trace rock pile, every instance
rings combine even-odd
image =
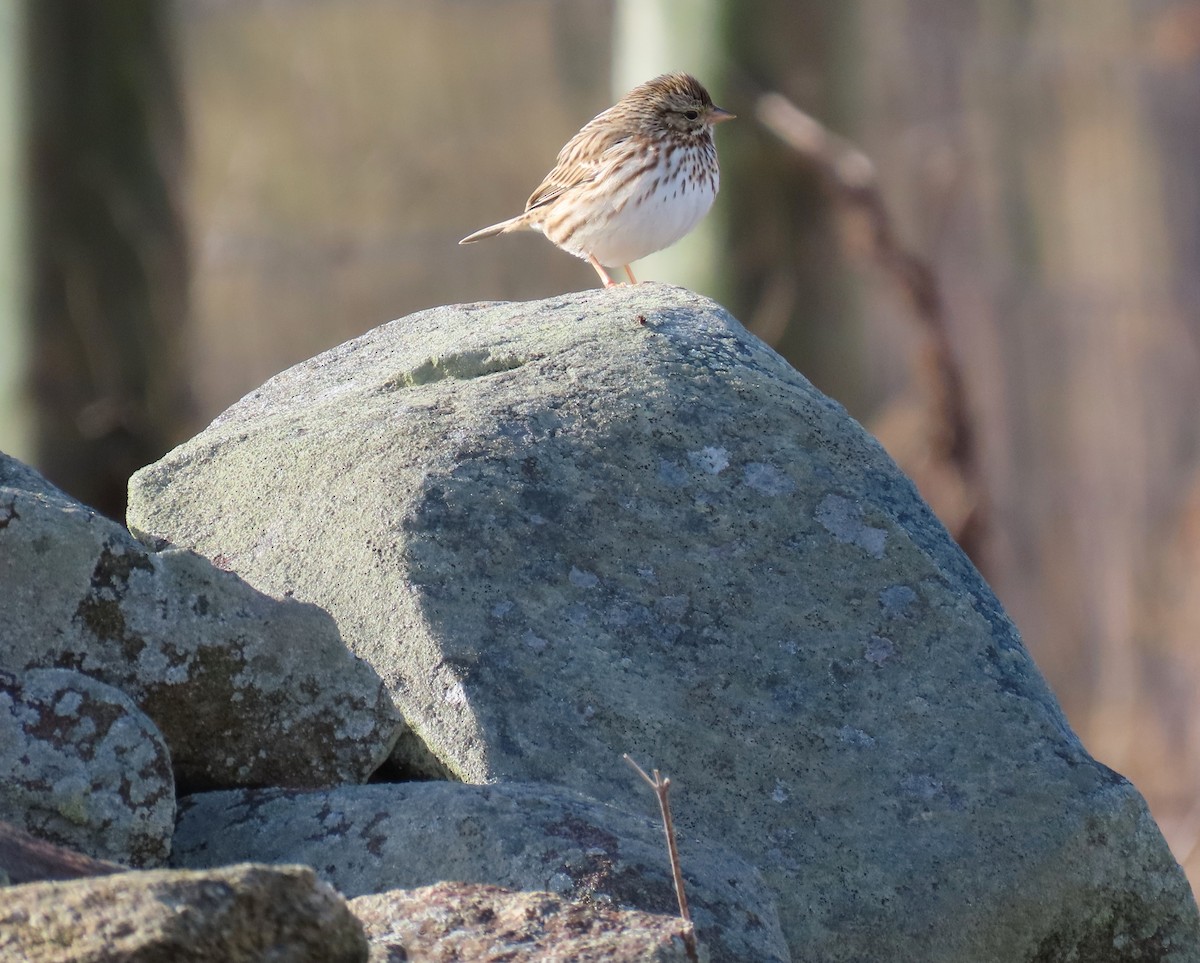
[[[645,284],[533,303],[447,306],[393,322],[277,376],[130,483],[130,536],[10,460],[0,468],[0,722],[27,746],[0,814],[39,835],[110,861],[175,870],[135,874],[139,893],[224,893],[195,900],[230,928],[267,893],[280,909],[276,930],[315,959],[364,958],[367,944],[340,911],[365,923],[374,954],[469,946],[477,959],[501,958],[499,927],[510,927],[512,959],[686,959],[655,802],[620,759],[624,752],[671,775],[683,868],[702,952],[713,960],[1200,960],[1196,905],[1136,789],[1085,753],[993,595],[902,475],[859,425],[717,306],[679,289]],[[105,906],[102,879],[19,886],[23,906]],[[328,921],[321,950],[285,907]],[[135,929],[177,939],[147,917]]]

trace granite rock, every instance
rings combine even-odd
[[[72,849],[47,842],[10,823],[0,821],[0,886],[35,882],[65,880],[124,872],[129,870],[128,866],[94,858]]]
[[[323,785],[366,780],[394,746],[403,722],[375,670],[349,652],[330,616],[315,605],[270,597],[188,550],[148,550],[120,526],[44,483],[24,465],[0,454],[0,669],[19,674],[31,668],[70,668],[122,690],[152,719],[168,743],[177,780],[185,788],[261,785]]]
[[[0,959],[38,963],[93,963],[97,961],[136,961],[140,963],[258,963],[270,959],[294,963],[366,963],[369,949],[361,926],[340,896],[305,867],[240,865],[200,872],[165,870],[125,873],[61,882],[33,883],[5,888],[0,906]]]
[[[371,963],[406,961],[413,963],[548,963],[568,960],[572,963],[690,963],[681,919],[569,901],[547,892],[517,892],[483,884],[441,883],[424,888],[357,897],[349,902],[350,909],[363,924],[371,949]],[[695,959],[708,960],[708,953],[700,947]]]
[[[131,483],[129,521],[135,532],[217,556],[262,591],[314,602],[333,614],[347,643],[382,675],[419,739],[449,773],[472,784],[532,780],[560,784],[610,803],[629,797],[623,751],[666,771],[689,796],[676,815],[682,834],[723,841],[757,864],[778,896],[782,927],[798,960],[1200,960],[1200,930],[1194,898],[1134,787],[1086,753],[992,592],[880,446],[851,418],[717,305],[677,288],[646,284],[528,303],[445,306],[395,321],[275,377]]]
[[[17,676],[0,670],[0,799],[0,818],[51,842],[70,847],[95,858],[144,867],[165,865],[175,821],[174,783],[169,753],[163,738],[146,715],[121,691],[69,669],[34,669]]]
[[[248,790],[202,793],[182,799],[172,859],[177,867],[202,868],[243,861],[313,865],[322,878],[350,897],[425,886],[444,881],[479,883],[519,890],[551,892],[561,898],[663,914],[676,913],[677,906],[662,827],[655,817],[636,815],[548,784],[475,786],[434,781],[343,787],[318,791]],[[700,941],[709,947],[714,961],[784,961],[789,959],[773,899],[758,872],[743,859],[713,841],[681,839],[680,856],[691,911]],[[625,785],[626,803],[654,797],[630,772]],[[681,792],[677,805],[686,807],[690,796]]]

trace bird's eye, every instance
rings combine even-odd
[[[699,116],[699,112],[695,109],[689,109],[684,112],[684,117],[690,121],[697,120]]]

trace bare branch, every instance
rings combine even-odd
[[[653,790],[658,801],[666,838],[673,881],[681,917],[685,924],[685,941],[690,959],[698,960],[698,953],[693,926],[688,907],[685,889],[677,847],[672,815],[669,802],[670,778],[661,778],[659,770],[654,769],[652,778],[626,753],[622,757]]]
[[[928,382],[934,421],[931,443],[938,456],[945,459],[962,481],[964,506],[957,524],[945,518],[964,550],[978,561],[985,532],[986,501],[977,446],[961,371],[953,351],[939,285],[931,267],[901,244],[880,191],[874,164],[860,149],[837,135],[778,93],[764,93],[757,99],[757,119],[816,169],[850,229],[843,236],[861,241],[866,253],[904,296],[912,315],[927,335],[929,363],[918,369],[918,375]]]

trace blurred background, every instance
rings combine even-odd
[[[690,69],[739,120],[718,129],[723,191],[701,234],[639,266],[638,276],[684,284],[718,299],[884,441],[1000,595],[1089,750],[1139,786],[1194,886],[1200,878],[1200,134],[1200,0],[267,0],[0,0],[0,449],[30,462],[73,495],[120,520],[126,479],[277,371],[389,320],[438,303],[542,297],[596,286],[593,270],[531,234],[456,247],[468,232],[518,212],[568,137],[627,88],[666,69]]]

